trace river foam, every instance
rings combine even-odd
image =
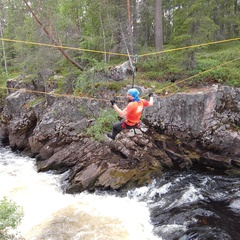
[[[72,240],[82,239],[85,240],[102,239],[106,240],[111,239],[118,240],[145,240],[162,239],[154,236],[152,232],[152,226],[150,223],[150,215],[147,207],[144,202],[138,202],[136,199],[127,197],[118,197],[111,194],[94,194],[86,192],[74,195],[67,194],[63,194],[61,188],[61,183],[65,175],[55,175],[51,173],[37,173],[35,166],[35,160],[27,157],[18,156],[7,149],[0,149],[0,180],[1,184],[0,197],[6,196],[24,208],[24,217],[22,222],[18,229],[23,237],[27,240],[38,240],[42,239],[47,240]]]

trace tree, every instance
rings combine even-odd
[[[174,7],[174,0],[170,0],[166,1],[163,0],[163,7],[162,5],[163,11],[163,15],[162,19],[163,29],[164,43],[167,44],[171,42],[172,36],[174,32],[173,31],[173,27]]]
[[[26,5],[36,20],[42,28],[43,30],[46,34],[51,40],[52,42],[63,55],[66,59],[79,69],[82,70],[84,70],[84,67],[77,63],[74,59],[70,58],[68,54],[67,54],[56,40],[55,40],[50,31],[48,31],[46,27],[45,27],[43,23],[37,16],[34,12],[30,5],[29,4],[27,0],[23,0]]]
[[[0,42],[1,50],[2,69],[7,67],[9,72],[13,68],[22,72],[35,74],[49,69],[61,71],[62,66],[67,67],[77,66],[77,68],[82,70],[95,65],[103,60],[106,64],[111,60],[123,61],[121,56],[108,53],[113,52],[126,54],[127,50],[131,54],[152,51],[154,47],[157,51],[163,49],[163,44],[177,47],[188,46],[214,40],[238,37],[240,26],[239,14],[240,4],[239,0],[212,0],[208,1],[200,0],[140,0],[73,0],[69,1],[63,0],[44,0],[30,1],[2,0],[0,5],[4,4],[5,8],[1,17],[1,29],[0,34],[7,39],[20,40],[27,42],[37,42],[56,46],[43,46],[4,41],[4,47]],[[193,59],[186,64],[192,69],[195,61],[194,52],[189,50],[186,59]],[[62,46],[71,47],[72,49],[63,48]],[[77,49],[88,49],[88,52]]]
[[[163,32],[162,25],[163,27],[162,18],[162,0],[155,0],[155,47],[156,51],[158,51],[163,49]]]
[[[154,43],[154,24],[153,26],[154,18],[154,1],[152,0],[142,0],[139,4],[138,9],[139,7],[138,13],[139,17],[138,22],[138,43],[141,47],[145,47],[152,46]]]
[[[131,5],[130,0],[127,0],[127,4],[128,20],[128,37],[130,41],[129,40],[130,44],[130,54],[133,54],[133,26],[131,12]]]
[[[239,22],[240,22],[239,15],[238,13],[239,9],[238,5],[240,5],[236,0],[230,0],[226,1],[224,0],[220,0],[212,3],[213,9],[211,18],[212,18],[214,22],[218,27],[214,32],[214,40],[221,40],[221,39],[237,37],[239,29],[238,30]]]
[[[4,38],[3,33],[4,16],[4,12],[5,6],[3,2],[1,5],[0,3],[0,17],[1,15],[0,22],[0,38],[2,38],[1,42],[2,44],[1,43],[2,47],[2,53],[4,64],[4,66],[6,74],[8,74],[7,62],[5,50],[5,46],[3,38]]]
[[[211,13],[212,5],[210,2],[202,0],[197,1],[193,0],[185,1],[176,0],[173,13],[174,14],[173,21],[173,28],[174,34],[172,42],[177,46],[189,46],[213,40],[213,33],[218,27],[211,18]],[[189,49],[186,55],[185,66],[189,69],[195,68],[196,61],[195,57],[196,49]]]

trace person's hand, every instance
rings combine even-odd
[[[114,103],[115,105],[116,103],[115,99],[114,99],[110,100],[110,101],[113,107]]]
[[[153,97],[153,93],[151,93],[153,92],[149,93],[149,97]]]

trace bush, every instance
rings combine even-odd
[[[102,111],[98,118],[96,119],[95,124],[87,129],[87,134],[95,140],[100,141],[103,139],[103,134],[110,131],[112,124],[113,123],[117,121],[117,117],[115,111],[112,109],[109,109]]]
[[[12,236],[9,233],[10,230],[12,230],[16,229],[19,224],[20,224],[23,217],[23,209],[14,202],[10,200],[9,200],[5,197],[1,200],[0,201],[0,239],[8,239]]]

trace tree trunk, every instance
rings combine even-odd
[[[105,52],[104,55],[104,62],[107,63],[107,56],[106,51],[107,53],[106,44],[106,39],[104,25],[103,23],[100,8],[99,11],[99,17],[102,29],[103,40],[104,52]]]
[[[235,18],[237,16],[239,16],[238,13],[238,0],[235,0],[234,3],[234,14]],[[233,32],[234,30],[234,37],[237,37],[238,35],[239,30],[238,29],[238,23],[237,25],[235,21]]]
[[[129,40],[130,50],[130,54],[133,54],[133,41],[132,26],[131,11],[131,7],[130,0],[127,0],[128,17],[128,30]]]
[[[2,39],[2,50],[4,62],[5,71],[8,76],[8,71],[6,58],[5,49],[3,37],[3,34],[1,22],[0,23],[0,36]]]
[[[27,0],[23,0],[26,5],[38,23],[39,23],[43,30],[57,48],[64,56],[68,61],[69,61],[75,66],[82,71],[84,70],[84,67],[78,64],[78,63],[68,56],[68,55],[54,39],[50,32],[45,28],[43,24],[38,17],[37,17],[32,9],[28,3],[28,1]]]
[[[132,0],[132,4],[133,8],[132,13],[132,19],[133,41],[133,53],[139,52],[138,51],[138,43],[137,45],[138,41],[138,36],[137,21],[137,0]]]
[[[163,32],[162,25],[163,27],[162,18],[162,0],[155,0],[155,49],[158,51],[163,49]]]

